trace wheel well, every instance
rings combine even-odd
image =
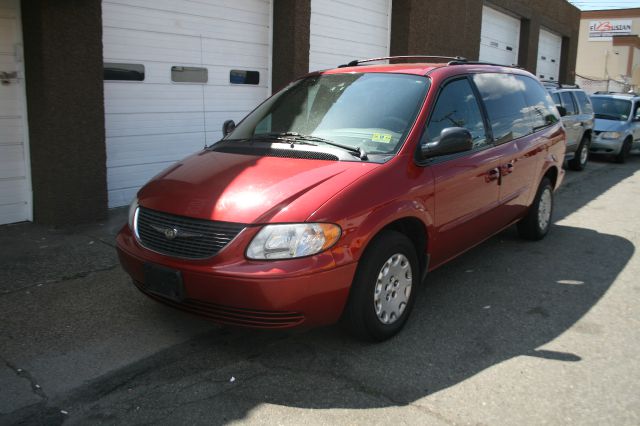
[[[544,176],[550,180],[552,185],[552,188],[556,188],[556,184],[558,175],[558,170],[556,167],[552,167],[547,170],[547,171]]]
[[[592,130],[590,129],[584,132],[583,138],[586,137],[588,137],[590,140],[592,137]]]
[[[400,219],[390,223],[384,227],[381,231],[388,230],[393,230],[401,233],[408,237],[412,242],[415,248],[417,257],[420,263],[420,268],[423,273],[427,265],[426,264],[426,252],[428,235],[427,234],[426,229],[422,221],[416,218],[408,217],[406,218]]]

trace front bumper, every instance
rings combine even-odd
[[[590,145],[590,153],[599,154],[617,154],[621,151],[624,139],[605,139],[599,136],[594,136]]]
[[[302,326],[317,326],[335,323],[341,316],[357,266],[355,262],[336,267],[332,254],[328,252],[306,258],[264,262],[250,261],[244,258],[244,248],[255,232],[243,232],[217,255],[206,261],[193,261],[173,258],[152,252],[140,246],[126,225],[117,236],[117,247],[120,263],[139,289],[150,297],[173,307],[200,315],[219,323],[256,328],[286,328]],[[144,267],[146,263],[161,265],[181,272],[186,297],[179,302],[146,291],[144,284]]]

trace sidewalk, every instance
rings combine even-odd
[[[169,310],[142,297],[119,266],[115,249],[115,235],[126,221],[127,208],[111,210],[107,222],[57,229],[26,223],[0,227],[0,372],[0,416],[19,409],[30,410],[46,403],[91,380],[215,328],[212,324],[175,310]]]

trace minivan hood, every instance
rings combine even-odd
[[[139,205],[147,208],[183,216],[212,220],[250,224],[277,222],[303,222],[327,200],[359,177],[381,165],[375,163],[266,157],[226,153],[204,150],[173,165],[155,177],[138,192]]]
[[[602,132],[607,131],[624,131],[627,125],[627,121],[610,120],[606,119],[596,118],[594,121],[594,130]]]

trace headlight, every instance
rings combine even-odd
[[[600,136],[604,139],[619,139],[621,136],[620,132],[616,132],[614,131],[612,132],[603,132]]]
[[[284,259],[308,256],[319,253],[333,246],[341,236],[341,229],[338,225],[323,223],[301,223],[299,224],[287,224],[267,225],[255,236],[247,248],[246,255],[248,259]]]
[[[128,212],[128,225],[129,227],[133,232],[134,228],[135,216],[137,215],[138,207],[138,201],[137,197],[134,197],[134,198],[130,204]]]

